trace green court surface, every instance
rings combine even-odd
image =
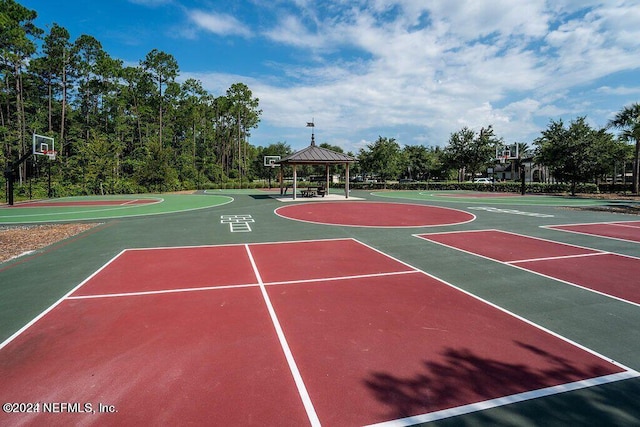
[[[260,194],[274,194],[279,193],[279,188],[274,188],[270,189],[216,189],[204,190],[204,194],[219,195],[228,195],[239,194],[250,195],[255,194],[253,195]]]
[[[465,191],[424,191],[396,191],[374,192],[372,194],[379,197],[396,198],[421,201],[484,204],[488,203],[498,205],[521,205],[544,206],[591,206],[606,205],[608,201],[585,198],[581,197],[538,195],[520,195],[512,193],[500,193]]]
[[[116,200],[157,199],[163,202],[93,206],[0,207],[0,224],[41,222],[100,220],[102,225],[33,253],[0,264],[0,344],[9,338],[126,249],[256,243],[351,238],[420,270],[486,302],[585,348],[640,372],[640,305],[570,284],[566,282],[415,237],[420,234],[486,230],[499,230],[548,241],[591,249],[635,259],[640,258],[640,243],[560,231],[547,227],[555,225],[639,221],[639,216],[599,211],[588,208],[617,202],[566,197],[480,194],[471,192],[390,191],[386,192],[352,191],[352,196],[371,202],[426,205],[462,211],[475,216],[473,221],[453,225],[371,228],[295,221],[275,214],[276,209],[296,202],[283,203],[269,196],[277,191],[245,190],[210,190],[191,195],[143,195],[111,198]],[[453,416],[427,424],[439,426],[516,426],[557,425],[640,426],[640,377],[552,395]],[[378,393],[392,411],[399,400],[413,395],[420,386],[423,372],[417,371],[384,393]],[[307,259],[315,254],[300,253],[294,257],[273,260],[274,268],[291,269],[299,259]],[[556,373],[571,369],[572,360],[556,360]],[[451,337],[451,349],[465,355],[465,343]],[[484,369],[474,360],[459,361],[472,371]],[[73,198],[53,201],[106,200],[110,198]],[[357,202],[335,201],[335,209]],[[428,399],[429,391],[425,387],[417,394]],[[311,212],[315,204],[300,200]],[[516,255],[520,247],[505,248]],[[372,209],[370,215],[380,215],[379,209]],[[349,263],[349,253],[344,253],[344,262]],[[458,389],[450,389],[452,394],[465,392]],[[406,313],[412,319],[420,313]],[[217,260],[202,260],[205,265]]]
[[[221,195],[194,195],[163,194],[159,195],[94,196],[61,198],[57,199],[18,203],[13,206],[6,206],[0,207],[0,224],[37,223],[51,222],[96,220],[175,213],[207,208],[232,202],[233,198]]]

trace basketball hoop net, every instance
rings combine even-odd
[[[49,159],[49,160],[53,160],[52,161],[56,159],[56,154],[58,153],[54,150],[46,150],[42,152],[44,153],[42,154],[46,155]]]

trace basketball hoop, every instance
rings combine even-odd
[[[37,155],[47,156],[51,160],[55,160],[57,152],[55,150],[55,143],[54,138],[36,134],[34,132],[33,137],[32,150],[32,154]]]
[[[274,167],[280,166],[279,162],[281,158],[280,156],[264,156],[264,166],[267,167],[276,168]]]

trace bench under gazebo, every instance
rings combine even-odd
[[[322,147],[316,146],[314,136],[312,133],[311,145],[286,157],[282,158],[279,162],[281,170],[280,176],[283,176],[282,171],[283,166],[288,165],[292,166],[293,170],[293,199],[296,200],[297,190],[297,165],[325,165],[326,182],[324,186],[324,190],[328,195],[330,184],[330,166],[333,165],[345,164],[345,198],[349,198],[349,170],[350,164],[357,162],[357,158]],[[283,181],[281,179],[280,186],[280,193],[282,196],[285,192]],[[303,195],[309,196],[313,194],[308,188]]]

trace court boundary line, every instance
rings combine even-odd
[[[74,287],[43,311],[15,332],[4,341],[0,343],[0,350],[1,350],[29,328],[36,323],[65,300],[74,292],[106,268],[124,253],[127,249],[120,251],[120,252],[109,260],[102,266],[95,271],[89,276]]]
[[[636,228],[640,228],[640,226],[633,226],[621,224],[623,222],[639,222],[637,221],[613,221],[609,222],[600,222],[586,223],[566,224],[552,225],[538,226],[541,228],[574,234],[583,235],[587,236],[607,239],[614,240],[636,244],[640,244],[640,241],[634,240],[625,239],[623,238],[610,236],[567,229],[557,228],[555,227],[583,226],[596,225],[609,225],[619,227]]]
[[[493,308],[508,316],[519,320],[530,326],[546,333],[621,369],[623,372],[523,392],[438,411],[429,412],[406,418],[393,420],[371,425],[388,427],[393,426],[407,426],[422,422],[444,419],[458,415],[462,415],[530,400],[540,397],[546,397],[569,391],[574,391],[604,384],[612,383],[627,379],[640,377],[639,372],[602,354],[504,308],[434,275],[427,272],[354,238],[335,238],[331,239],[312,239],[299,241],[273,242],[262,242],[256,244],[271,244],[328,241],[352,241],[377,252],[413,270],[401,274],[419,273]],[[162,247],[160,248],[144,248],[124,249],[33,319],[0,344],[0,350],[58,306],[72,294],[94,277],[109,266],[123,254],[130,250],[147,250],[180,248],[182,247]],[[271,309],[275,317],[275,311],[270,303],[266,289],[249,248],[254,243],[241,243],[239,244],[228,244],[193,246],[187,246],[187,248],[198,248],[232,246],[243,246],[249,256],[254,273],[259,284],[250,286],[260,286],[271,316]],[[305,397],[301,394],[309,419],[313,426],[319,426],[320,423],[305,386],[305,392],[311,406],[308,409],[304,401]],[[276,324],[272,318],[277,334],[282,332],[286,344],[286,338],[279,322]],[[411,235],[426,240],[417,234]],[[422,233],[426,234],[443,234],[441,233]],[[411,424],[406,424],[407,420],[411,420]]]
[[[640,374],[632,370],[628,372],[617,373],[564,384],[565,385],[553,386],[544,388],[474,403],[414,416],[367,425],[364,427],[404,427],[413,426],[422,423],[430,422],[473,413],[539,398],[553,396],[563,393],[611,383],[638,377]]]
[[[563,245],[572,246],[577,248],[595,251],[592,255],[613,255],[640,260],[640,258],[628,255],[608,251],[604,251],[587,247],[560,242],[556,242],[547,239],[496,229],[483,229],[481,230],[473,230],[465,231],[463,230],[451,232],[441,232],[413,234],[412,236],[451,249],[511,267],[549,279],[572,286],[590,292],[626,303],[640,307],[640,303],[631,301],[593,289],[566,280],[541,273],[515,264],[515,262],[524,262],[528,260],[512,261],[505,261],[497,260],[481,254],[476,253],[422,237],[422,235],[450,234],[457,233],[495,231],[496,231],[558,244]],[[555,257],[560,259],[563,257]]]

